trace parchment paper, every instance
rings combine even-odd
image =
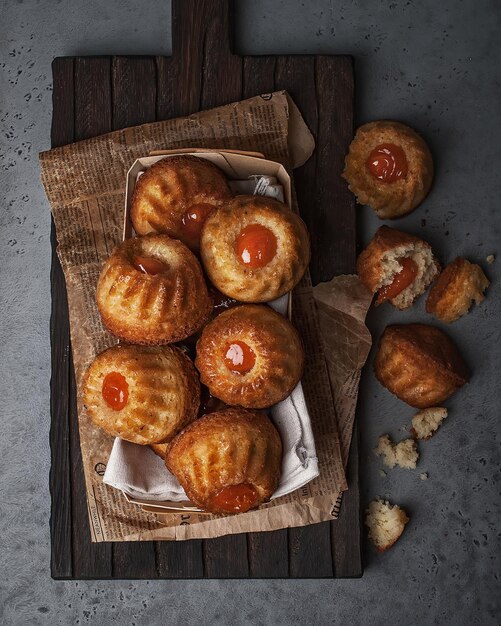
[[[304,278],[293,294],[293,321],[302,336],[306,352],[306,367],[302,382],[313,427],[321,475],[299,490],[245,514],[227,517],[176,513],[154,515],[127,501],[122,493],[104,484],[101,478],[114,440],[92,424],[83,407],[80,384],[84,372],[97,353],[118,342],[102,328],[95,301],[95,287],[103,263],[121,239],[126,172],[134,160],[155,150],[183,147],[222,148],[259,151],[290,169],[305,162],[313,150],[313,140],[297,109],[285,92],[276,92],[179,119],[133,127],[45,152],[40,155],[42,181],[51,206],[57,233],[58,251],[67,284],[72,349],[78,393],[77,401],[80,436],[92,541],[177,540],[305,525],[335,518],[340,494],[346,487],[344,466],[348,453],[355,408],[361,356],[366,348],[368,335],[363,332],[363,318],[350,321],[351,312],[360,315],[365,305],[353,308],[350,304],[354,291],[349,284],[357,278],[349,277],[338,298],[338,282],[321,294],[321,327],[328,330],[322,339],[309,273]],[[325,358],[324,343],[333,360],[339,355],[346,365],[341,371]],[[336,406],[340,409],[342,440],[339,435]],[[329,321],[329,310],[333,304],[338,313]]]

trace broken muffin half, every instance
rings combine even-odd
[[[387,301],[400,310],[410,308],[413,303],[428,287],[440,271],[440,266],[429,244],[420,238],[391,228],[387,226],[381,226],[378,230],[366,249],[359,256],[357,262],[357,272],[361,281],[372,293],[377,294],[375,306]]]

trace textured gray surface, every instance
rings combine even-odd
[[[389,432],[399,439],[413,412],[380,387],[368,369],[363,381],[361,408],[363,502],[382,494],[405,506],[413,518],[398,545],[381,557],[367,547],[364,579],[349,581],[52,582],[49,573],[48,414],[49,356],[49,211],[38,179],[37,152],[49,147],[51,104],[50,61],[57,55],[111,53],[169,53],[169,2],[141,3],[133,0],[40,2],[2,1],[0,77],[1,282],[2,306],[1,336],[0,511],[0,623],[5,624],[99,624],[222,623],[483,624],[500,623],[499,513],[500,489],[500,410],[499,373],[501,304],[499,286],[501,260],[486,268],[492,283],[486,302],[449,328],[475,373],[470,384],[447,403],[451,414],[437,436],[423,446],[419,471],[391,470],[383,477],[371,452],[379,433]],[[501,14],[496,0],[373,2],[326,1],[292,2],[262,0],[236,3],[237,50],[248,53],[350,53],[355,56],[358,121],[388,117],[408,122],[424,134],[433,149],[437,171],[434,189],[422,207],[395,225],[427,237],[445,263],[459,253],[484,264],[487,254],[500,253],[499,148],[501,141],[499,86],[501,60],[498,41]],[[428,320],[421,303],[411,311],[399,314],[384,306],[368,322],[377,335],[389,321]],[[366,240],[379,224],[368,208],[359,209],[362,238]],[[418,479],[421,471],[429,472],[428,482]]]

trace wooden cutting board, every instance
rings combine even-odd
[[[114,56],[110,57],[62,57],[53,61],[53,114],[51,140],[54,147],[133,125],[185,115],[259,94],[285,89],[291,94],[316,139],[316,151],[306,164],[294,173],[300,210],[311,234],[313,255],[310,267],[313,283],[328,280],[335,274],[354,272],[356,243],[354,202],[340,176],[353,129],[353,70],[350,56],[236,56],[230,49],[231,3],[226,0],[173,0],[173,57]],[[54,579],[249,578],[355,577],[362,575],[358,478],[358,437],[355,429],[348,468],[349,491],[344,495],[339,520],[305,527],[182,542],[131,542],[91,544],[76,412],[76,393],[70,346],[68,314],[64,277],[56,254],[56,238],[53,226],[51,283],[52,303],[51,332],[52,371],[51,390],[51,464],[50,485],[52,501],[51,530],[51,572]]]

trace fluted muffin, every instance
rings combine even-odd
[[[438,274],[440,270],[440,266],[432,251],[431,246],[422,239],[386,226],[381,226],[377,231],[375,235],[364,251],[360,254],[357,260],[357,272],[360,279],[371,293],[377,293],[376,305],[389,301],[392,305],[401,310],[409,308],[413,303],[426,289]]]
[[[352,142],[345,160],[345,168],[342,175],[348,183],[350,189],[356,196],[359,203],[369,205],[381,219],[394,219],[409,213],[421,203],[428,193],[433,179],[433,160],[426,142],[411,128],[396,121],[383,120],[366,123],[358,129]]]
[[[179,348],[167,346],[148,346],[118,345],[108,349],[97,356],[87,370],[82,383],[83,400],[88,414],[95,424],[109,434],[141,445],[156,444],[168,441],[184,426],[197,417],[200,399],[200,386],[197,374],[192,362]]]
[[[175,437],[168,447],[165,459],[167,467],[183,487],[189,499],[202,509],[215,513],[230,514],[246,512],[269,500],[279,483],[282,458],[282,445],[279,433],[269,419],[262,413],[235,408],[227,409],[206,415],[191,424]]]
[[[442,331],[436,327],[424,324],[389,325],[381,337],[375,359],[374,366],[376,376],[381,383],[399,398],[411,406],[422,409],[439,405],[469,380],[470,373],[468,368],[452,340]]]
[[[426,303],[426,310],[444,322],[450,323],[455,321],[468,312],[473,302],[478,305],[485,299],[484,292],[488,287],[490,283],[479,265],[471,263],[463,257],[457,257],[453,262],[446,266],[430,290]]]
[[[129,342],[139,344],[165,344],[180,341],[195,333],[207,320],[212,310],[212,304],[199,262],[190,250],[181,242],[164,235],[149,235],[128,239],[118,246],[104,265],[97,286],[97,304],[104,326],[114,335]]]
[[[266,305],[241,305],[221,313],[205,327],[197,343],[195,364],[199,372],[202,383],[207,386],[211,394],[229,405],[236,405],[249,408],[263,408],[272,406],[288,396],[300,380],[304,365],[304,353],[299,335],[291,323],[285,318]]]
[[[310,246],[308,233],[304,222],[287,205],[272,198],[257,196],[238,196],[214,211],[208,216],[202,231],[200,249],[203,265],[212,283],[224,294],[241,302],[265,302],[275,299],[291,290],[303,276],[310,259]]]
[[[141,175],[135,184],[130,213],[135,231],[140,235],[152,233],[164,233],[182,241],[192,249],[198,249],[201,229],[208,214],[215,208],[233,196],[224,172],[214,164],[204,158],[188,155],[182,155],[164,158],[156,162]]]

